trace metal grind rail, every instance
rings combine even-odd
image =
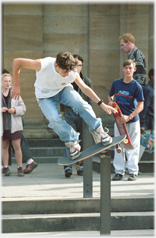
[[[101,158],[100,169],[100,235],[110,235],[111,229],[110,225],[111,223],[111,162],[110,158],[104,157],[106,158]],[[92,198],[93,194],[92,183],[93,182],[92,175],[92,157],[89,158],[83,161],[83,197],[86,198]],[[84,122],[83,124],[83,140],[84,144],[83,145],[83,149],[85,149],[91,146],[93,142],[92,136],[91,135],[86,124]]]

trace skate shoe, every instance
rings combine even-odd
[[[92,134],[93,137],[96,144],[102,142],[104,146],[108,145],[112,143],[112,137],[107,134],[109,131],[109,129],[105,127],[106,131],[107,130],[106,132],[104,131],[102,126],[99,126]]]
[[[78,141],[74,142],[69,142],[65,143],[66,146],[70,148],[70,155],[72,160],[73,160],[79,157],[81,153],[80,150],[81,150],[81,146],[80,146]]]

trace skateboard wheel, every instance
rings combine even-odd
[[[74,168],[78,171],[80,170],[80,165],[78,165]]]
[[[121,147],[119,147],[116,149],[117,153],[121,153],[122,151]]]
[[[125,143],[123,144],[128,144],[128,140],[126,139],[125,138],[123,142]]]

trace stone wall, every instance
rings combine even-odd
[[[50,56],[55,57],[58,52],[63,51],[68,51],[79,54],[84,58],[83,74],[90,77],[93,84],[93,88],[100,98],[102,98],[107,104],[107,97],[113,80],[123,75],[121,69],[123,61],[128,57],[120,49],[118,37],[124,33],[130,32],[136,37],[136,45],[145,55],[148,73],[149,67],[153,67],[154,62],[153,55],[154,21],[153,4],[149,3],[139,4],[113,4],[103,3],[91,4],[63,3],[59,4],[49,3],[28,4],[8,3],[4,3],[3,8],[3,68],[6,68],[12,75],[12,62],[14,58],[28,58],[35,59]],[[21,95],[26,105],[27,109],[25,116],[26,123],[33,122],[39,123],[44,121],[44,117],[36,101],[34,91],[35,71],[22,69],[20,75]],[[109,122],[113,121],[112,116],[108,116],[101,108],[93,104],[94,109],[98,117],[101,117],[104,121]]]

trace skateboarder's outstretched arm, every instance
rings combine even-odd
[[[39,71],[41,68],[41,61],[39,59],[35,60],[22,58],[16,58],[18,59],[14,59],[13,64],[13,81],[14,81],[12,89],[11,96],[15,99],[17,98],[18,99],[20,95],[20,89],[19,78],[20,70],[22,67],[25,68],[34,70]]]
[[[99,103],[100,101],[100,99],[92,89],[85,84],[78,74],[77,75],[75,81],[75,82],[80,88],[85,95],[86,95],[92,100],[96,103]],[[105,111],[109,114],[111,114],[113,112],[115,113],[116,111],[117,110],[112,107],[108,105],[106,105],[103,101],[100,105],[104,111]]]

